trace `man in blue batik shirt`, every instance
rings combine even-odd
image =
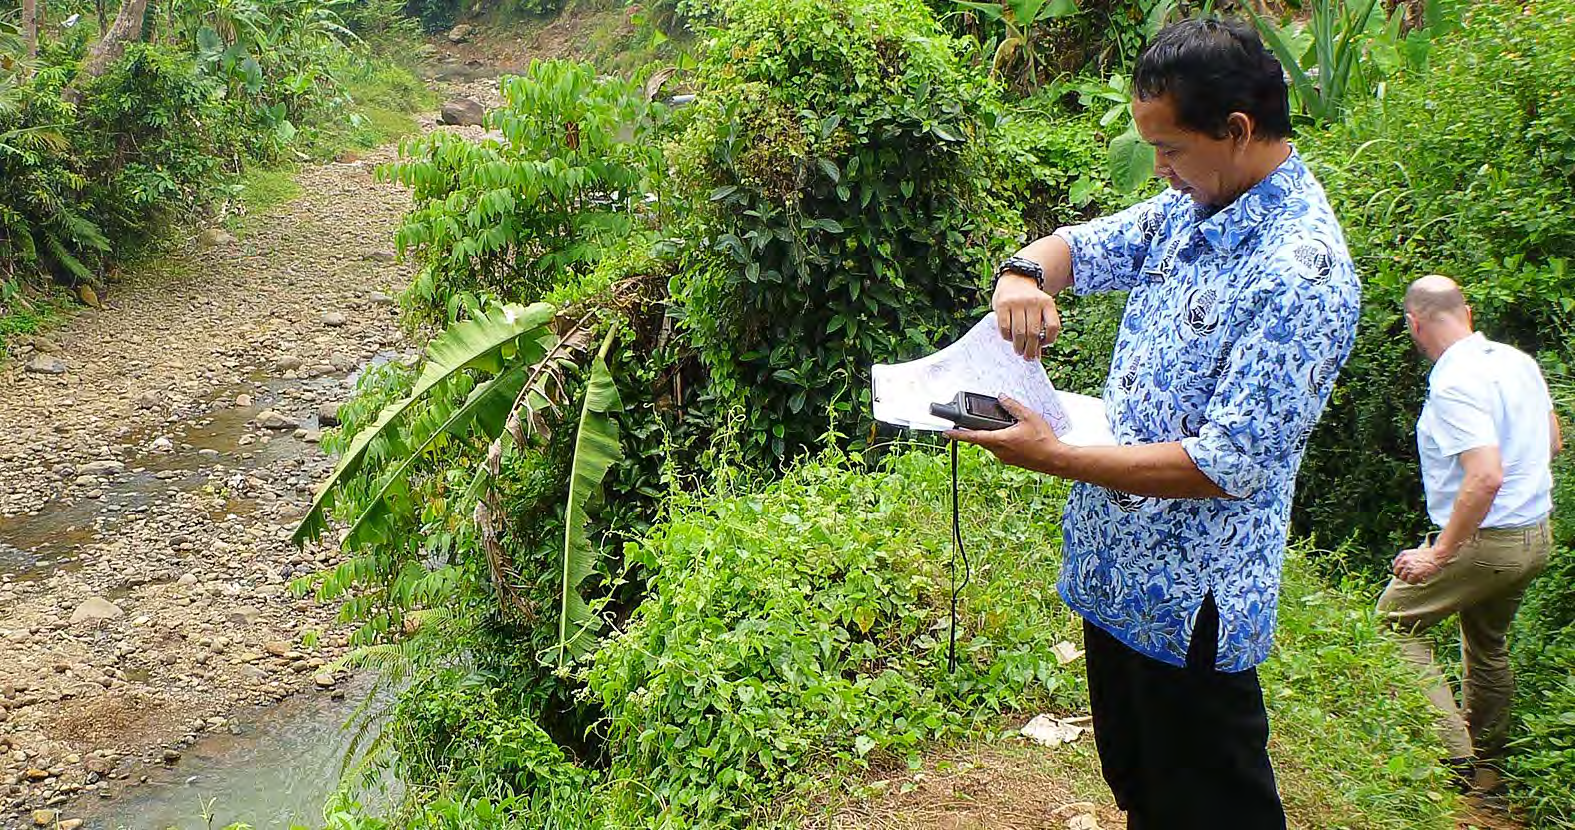
[[[1028,246],[1000,267],[994,301],[1003,336],[1028,360],[1061,328],[1052,294],[1069,286],[1079,293],[1130,290],[1103,398],[1118,447],[1076,447],[1062,444],[1039,416],[1010,401],[1018,425],[998,432],[953,432],[953,437],[985,446],[1004,462],[1076,481],[1065,514],[1061,595],[1085,620],[1086,661],[1096,740],[1105,777],[1134,830],[1190,828],[1284,829],[1285,819],[1267,752],[1268,724],[1255,668],[1270,652],[1295,478],[1308,439],[1351,347],[1359,309],[1359,287],[1346,244],[1321,188],[1288,141],[1291,129],[1283,70],[1248,25],[1196,19],[1165,28],[1141,56],[1134,74],[1133,118],[1170,190],[1120,213],[1059,231]]]

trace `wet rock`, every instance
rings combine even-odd
[[[454,98],[443,104],[438,121],[443,124],[457,126],[483,126],[485,110],[479,102],[468,98]]]
[[[286,356],[278,359],[275,363],[275,370],[283,372],[291,371],[301,367],[303,362],[299,357],[291,356]]]
[[[249,394],[243,393],[238,395],[237,395],[234,402],[236,407],[241,408],[248,408],[254,405],[254,398]]]
[[[369,294],[369,300],[374,306],[389,307],[395,305],[396,301],[394,297],[383,292],[374,291]]]
[[[174,444],[170,438],[161,436],[149,444],[148,451],[156,453],[168,453],[174,451]]]
[[[318,421],[321,426],[338,426],[341,422],[339,415],[340,405],[336,403],[326,402],[320,405],[317,414]]]
[[[160,404],[164,403],[164,396],[150,389],[137,396],[137,409],[157,409]]]
[[[173,749],[165,749],[162,754],[162,760],[165,765],[171,766],[179,762],[183,757],[181,752]]]
[[[313,677],[313,681],[316,686],[321,689],[328,689],[334,687],[336,680],[332,673],[325,671],[316,673]]]
[[[233,624],[245,626],[255,626],[262,613],[260,609],[253,606],[240,606],[230,611],[226,618]]]
[[[347,321],[346,317],[342,312],[336,311],[331,311],[324,313],[321,319],[322,324],[327,327],[336,328],[344,326]]]
[[[201,232],[198,237],[198,242],[201,247],[210,248],[233,244],[238,240],[233,235],[221,228],[209,228]]]
[[[40,827],[47,827],[51,825],[56,821],[57,813],[55,810],[47,809],[39,809],[32,811],[31,816],[34,825]]]
[[[447,38],[450,43],[459,44],[466,42],[474,31],[474,27],[468,24],[459,24],[450,29],[447,34]]]
[[[70,619],[71,624],[77,624],[85,621],[114,619],[123,616],[123,611],[113,603],[101,597],[92,597],[79,605],[73,613]]]
[[[261,428],[272,430],[293,430],[299,426],[298,422],[272,409],[266,409],[256,415],[255,421]]]
[[[81,475],[110,475],[122,473],[125,469],[125,463],[114,460],[99,460],[84,465],[78,470]]]
[[[69,369],[66,362],[56,357],[45,354],[39,354],[25,365],[26,371],[38,374],[57,375],[65,374]]]
[[[59,822],[58,826],[59,830],[79,830],[84,826],[84,819],[67,819]]]

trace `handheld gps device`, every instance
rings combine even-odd
[[[959,392],[953,401],[930,403],[930,412],[933,416],[951,421],[959,428],[990,431],[1008,428],[1016,424],[1018,420],[1002,406],[997,397],[968,392]]]

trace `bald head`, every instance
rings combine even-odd
[[[1465,318],[1467,310],[1465,299],[1458,285],[1450,278],[1436,274],[1422,277],[1416,280],[1408,287],[1404,300],[1405,311],[1424,321],[1436,320],[1445,316]]]

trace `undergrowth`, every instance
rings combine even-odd
[[[949,469],[944,454],[904,452],[866,470],[855,455],[805,463],[765,489],[678,498],[668,520],[628,547],[627,556],[650,571],[649,591],[637,611],[580,670],[604,716],[593,732],[604,756],[575,758],[534,725],[527,699],[511,699],[461,672],[408,691],[395,732],[413,797],[394,825],[416,827],[605,827],[796,826],[825,795],[858,791],[863,781],[913,768],[942,743],[984,739],[1040,710],[1068,714],[1087,710],[1081,665],[1060,663],[1052,649],[1061,640],[1079,641],[1080,623],[1055,595],[1064,485],[1000,464],[971,449],[961,454],[964,530],[972,567],[959,601],[958,670],[947,671],[950,542]],[[1279,649],[1262,671],[1274,732],[1273,751],[1294,826],[1326,828],[1446,828],[1455,804],[1441,777],[1431,710],[1362,596],[1317,584],[1299,552],[1290,558]],[[331,827],[389,827],[341,802]],[[411,758],[440,760],[440,765],[409,764]]]

